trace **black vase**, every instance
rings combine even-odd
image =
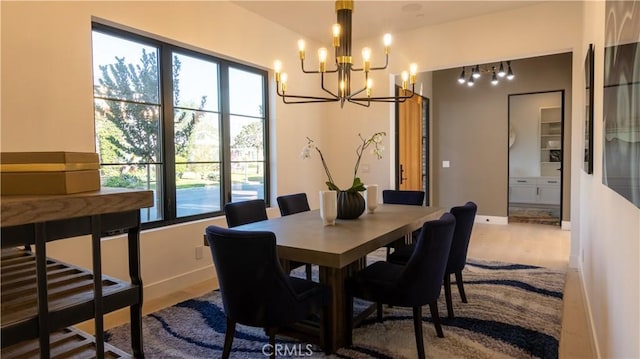
[[[365,200],[359,192],[355,192],[339,191],[337,197],[337,219],[356,219],[364,212],[365,208]]]

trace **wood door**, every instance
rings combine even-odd
[[[401,190],[424,190],[422,162],[423,154],[422,111],[422,106],[423,98],[417,95],[399,104],[398,128],[399,140],[398,146],[399,150],[398,163],[399,178],[398,187]]]

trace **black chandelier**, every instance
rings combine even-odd
[[[409,72],[402,71],[402,94],[398,96],[380,97],[372,97],[372,90],[373,82],[369,75],[370,71],[386,69],[388,65],[391,39],[391,34],[385,34],[383,39],[385,56],[385,65],[380,67],[372,67],[370,59],[371,50],[365,47],[362,51],[363,68],[358,68],[353,65],[353,59],[351,51],[352,40],[351,27],[352,23],[351,19],[353,10],[353,0],[335,1],[337,17],[337,24],[333,25],[333,45],[335,53],[335,68],[327,71],[327,48],[318,49],[319,67],[316,71],[306,70],[304,66],[305,54],[305,44],[303,40],[298,41],[299,53],[302,72],[308,74],[320,74],[320,80],[321,88],[328,96],[313,96],[293,95],[287,93],[287,73],[281,73],[282,64],[277,60],[274,65],[277,94],[281,97],[284,103],[291,104],[326,102],[340,102],[341,107],[347,102],[354,103],[368,108],[371,102],[403,102],[413,96],[416,79],[417,65],[411,64]],[[325,74],[337,73],[337,90],[333,91],[325,87]],[[363,72],[362,86],[352,91],[352,72]],[[412,86],[408,91],[408,84]]]
[[[481,68],[479,65],[471,66],[469,68],[471,72],[467,79],[465,66],[462,69],[462,71],[458,79],[459,84],[466,84],[470,87],[474,86],[476,80],[480,78],[483,73],[486,74],[491,75],[491,84],[496,86],[499,82],[499,79],[506,78],[507,80],[511,80],[515,77],[511,67],[511,61],[506,61],[507,67],[507,71],[505,71],[504,62],[499,62],[499,67],[496,71],[496,64],[490,67],[485,67]]]

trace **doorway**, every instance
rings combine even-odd
[[[509,172],[509,187],[508,220],[512,222],[561,225],[564,140],[564,90],[516,94],[510,94],[508,104],[509,138],[508,144]]]
[[[396,104],[395,134],[396,138],[396,189],[403,190],[421,190],[425,192],[425,205],[430,205],[429,186],[429,99],[417,94],[401,103]],[[403,90],[397,86],[396,95],[403,95]]]

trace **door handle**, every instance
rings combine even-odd
[[[403,184],[404,180],[405,180],[408,178],[404,177],[404,168],[402,164],[400,164],[400,184]]]

